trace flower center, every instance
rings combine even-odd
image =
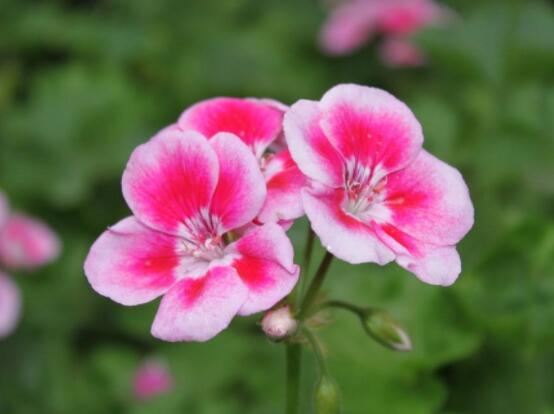
[[[183,222],[183,235],[180,242],[182,254],[196,258],[201,260],[210,261],[223,257],[224,255],[225,242],[219,231],[219,219],[206,211],[200,211],[197,215],[188,219]]]
[[[382,178],[377,174],[375,174],[375,170],[361,164],[355,160],[347,163],[345,171],[345,186],[347,195],[347,199],[344,206],[345,211],[358,218],[365,219],[368,214],[372,215],[375,206],[384,200],[384,189],[387,181],[386,176]]]

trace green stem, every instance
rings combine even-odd
[[[304,327],[302,331],[304,335],[308,341],[314,353],[321,375],[328,375],[328,371],[326,362],[322,351],[318,341],[316,337],[312,331],[308,327]]]
[[[364,309],[358,306],[351,303],[339,300],[330,300],[322,303],[313,310],[310,314],[317,312],[322,309],[331,307],[343,309],[351,312],[355,314],[360,317],[364,315]]]
[[[297,414],[299,409],[300,378],[301,364],[301,345],[296,343],[288,343],[286,347],[286,374],[287,378],[286,397],[286,414]]]
[[[302,321],[309,313],[311,305],[312,306],[323,283],[326,275],[331,263],[334,256],[327,251],[315,275],[310,284],[306,293],[303,298],[299,308],[299,311],[297,316],[298,320]]]

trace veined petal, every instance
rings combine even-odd
[[[284,122],[285,137],[292,157],[302,172],[309,177],[330,187],[341,187],[344,183],[344,172],[343,161],[339,153],[331,144],[320,127],[321,113],[317,101],[299,100],[289,110],[285,115]]]
[[[60,242],[56,234],[44,223],[36,219],[20,214],[11,214],[0,230],[0,260],[7,268],[33,268],[47,264],[57,258],[60,252]]]
[[[179,265],[179,258],[176,253],[176,248],[178,240],[174,237],[152,230],[141,224],[132,216],[121,221],[104,232],[92,246],[85,263],[85,273],[90,284],[98,293],[124,305],[136,305],[148,302],[165,293],[177,280],[176,272]]]
[[[308,185],[307,179],[302,173],[292,158],[288,150],[283,150],[269,159],[264,167],[264,175],[267,187],[267,196],[262,209],[258,216],[258,220],[262,223],[296,219],[304,214],[300,192],[302,188]]]
[[[461,174],[454,168],[441,161],[422,149],[414,162],[404,169],[387,176],[385,191],[385,204],[391,212],[390,223],[416,239],[436,245],[454,245],[464,237],[473,225],[474,217],[474,212],[468,189]]]
[[[228,132],[237,136],[251,148],[255,155],[259,158],[265,150],[278,136],[281,132],[282,126],[283,111],[273,103],[269,104],[261,100],[220,97],[206,100],[196,104],[184,111],[178,122],[180,128],[186,130],[191,129],[199,132],[209,138],[220,132]]]
[[[181,132],[173,128],[165,132],[158,134],[157,138],[139,146],[132,154],[123,176],[122,184],[124,197],[136,217],[143,223],[153,228],[174,234],[190,232],[184,224],[196,218],[202,212],[207,212],[216,186],[219,173],[219,166],[217,156],[205,137],[193,131]]]
[[[423,141],[423,136],[421,126],[409,108],[402,102],[387,92],[381,89],[351,84],[344,84],[333,87],[323,97],[320,103],[321,110],[323,114],[321,125],[324,132],[336,149],[340,152],[347,163],[356,162],[370,169],[374,174],[377,170],[380,176],[401,169],[407,165],[414,159],[421,148]]]
[[[429,284],[436,285],[448,286],[455,282],[461,271],[461,261],[458,252],[454,246],[439,246],[417,240],[393,226],[389,224],[373,225],[376,233],[381,240],[395,252],[396,256],[396,261],[400,266],[413,273],[422,281]]]
[[[333,190],[326,192],[315,192],[305,188],[302,193],[304,207],[312,228],[319,237],[324,247],[338,258],[353,264],[372,262],[384,265],[395,258],[394,253],[377,238],[370,226],[343,211],[342,206],[345,199],[344,190]]]
[[[247,287],[249,292],[246,300],[239,311],[239,315],[248,315],[269,309],[291,292],[298,280],[299,274],[299,267],[293,264],[293,248],[291,243],[284,231],[278,224],[268,223],[249,232],[236,242],[228,247],[228,251],[239,255],[232,264],[243,282]]]
[[[206,341],[212,338],[226,328],[237,313],[247,297],[247,289],[232,267],[214,267],[208,271],[205,276],[195,279],[183,279],[172,287],[162,300],[152,327],[153,336],[166,341]]]
[[[16,327],[20,317],[21,303],[21,299],[19,289],[8,276],[0,272],[0,338],[3,338],[9,335]]]
[[[264,179],[256,159],[246,145],[235,135],[227,133],[219,133],[214,136],[210,143],[219,160],[220,169],[217,187],[213,196],[210,209],[211,213],[219,218],[221,233],[241,226],[251,221],[258,215],[266,197],[266,188]]]

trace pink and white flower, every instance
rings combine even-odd
[[[419,48],[411,42],[410,37],[418,31],[430,25],[442,24],[452,20],[453,14],[449,9],[431,0],[345,0],[333,11],[321,30],[319,42],[323,51],[330,55],[344,55],[356,51],[369,41],[374,35],[381,34],[385,35],[385,41],[381,49],[381,55],[385,63],[394,66],[416,66],[424,63],[423,55]]]
[[[15,328],[16,327],[20,317],[21,301],[19,289],[8,276],[1,272],[0,273],[0,339],[5,337],[12,333]]]
[[[178,122],[177,127],[183,130],[195,130],[210,139],[220,132],[229,132],[239,137],[250,149],[256,157],[263,173],[267,188],[267,198],[256,220],[257,223],[284,222],[296,219],[304,214],[300,197],[300,189],[306,185],[305,179],[292,159],[284,144],[282,136],[282,126],[283,114],[289,108],[278,101],[267,99],[244,99],[223,97],[206,100],[194,105],[183,112]]]
[[[60,250],[60,242],[56,234],[44,223],[38,220],[22,214],[14,213],[10,213],[6,202],[0,197],[0,215],[4,215],[0,219],[0,263],[9,268],[18,268],[29,269],[39,267],[52,261],[58,257]]]
[[[170,341],[206,341],[227,327],[235,315],[250,315],[270,308],[288,294],[297,282],[299,270],[293,263],[292,245],[281,227],[273,222],[261,225],[232,242],[236,237],[233,230],[245,225],[257,217],[266,199],[266,186],[257,161],[250,149],[235,134],[217,133],[209,139],[194,130],[182,131],[177,128],[170,128],[158,134],[156,138],[138,147],[132,154],[123,177],[123,194],[134,215],[121,221],[106,231],[93,245],[85,263],[85,272],[90,283],[97,292],[125,305],[139,305],[164,295],[152,327],[152,335]]]
[[[157,396],[168,393],[174,387],[174,379],[166,364],[161,361],[154,359],[147,359],[140,365],[135,373],[133,380],[133,391],[136,399],[142,401],[149,400]]]
[[[292,156],[303,173],[313,180],[312,187],[302,191],[304,208],[314,230],[326,248],[336,256],[350,263],[374,262],[383,265],[393,260],[429,284],[448,285],[454,282],[461,270],[460,259],[455,246],[473,226],[473,208],[467,187],[460,173],[422,149],[423,135],[420,124],[407,106],[390,94],[379,89],[355,85],[339,85],[328,91],[320,101],[300,100],[292,106],[285,116],[284,124],[285,134]]]

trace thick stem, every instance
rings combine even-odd
[[[331,263],[334,256],[330,252],[326,252],[326,253],[314,277],[311,282],[299,308],[299,312],[297,316],[298,320],[302,321],[309,314],[311,306],[312,306],[323,283],[326,275]]]
[[[286,404],[286,414],[297,414],[299,410],[300,378],[301,366],[301,345],[296,343],[288,343],[286,347]]]

